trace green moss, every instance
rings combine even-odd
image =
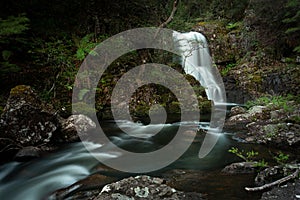
[[[73,113],[80,114],[88,115],[89,116],[93,114],[94,113],[96,113],[95,109],[93,108],[89,105],[83,102],[78,102],[73,104],[72,105]]]
[[[29,102],[33,103],[38,106],[41,106],[41,103],[37,97],[37,96],[31,88],[30,86],[24,85],[19,85],[11,89],[10,94],[10,99],[14,101],[23,100],[27,102]]]
[[[12,89],[11,88],[10,95],[13,96],[17,96],[15,95],[19,96],[19,95],[32,93],[32,91],[30,87],[30,86],[23,85],[19,85],[17,86]]]
[[[252,77],[252,81],[257,84],[261,84],[262,82],[262,77],[259,75],[253,75]]]
[[[211,112],[211,108],[212,106],[211,101],[207,100],[198,100],[199,102],[199,109],[202,114],[206,113],[210,113]]]
[[[168,106],[168,112],[171,113],[180,113],[180,103],[175,101],[171,102]]]

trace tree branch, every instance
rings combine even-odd
[[[291,179],[293,179],[297,177],[299,173],[299,169],[297,169],[294,173],[280,179],[271,183],[263,185],[264,186],[249,188],[250,187],[245,187],[245,190],[250,191],[260,191],[273,186],[276,185],[280,184],[287,181]]]
[[[157,27],[159,28],[155,35],[155,39],[157,35],[158,34],[160,29],[165,27],[167,24],[171,22],[174,17],[175,13],[177,9],[178,4],[178,0],[174,0],[172,11],[170,15],[166,21],[159,25],[161,26]]]

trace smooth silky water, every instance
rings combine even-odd
[[[0,199],[9,200],[34,200],[47,199],[47,196],[56,190],[70,185],[94,172],[93,169],[102,164],[94,157],[101,158],[100,160],[121,158],[125,160],[123,156],[114,145],[108,144],[98,144],[86,141],[85,144],[77,143],[67,145],[58,151],[35,160],[23,163],[13,162],[5,164],[0,167]],[[221,169],[228,164],[237,161],[236,157],[227,152],[232,147],[238,147],[242,149],[253,149],[259,152],[268,152],[260,146],[248,145],[233,139],[234,134],[230,133],[221,133],[216,144],[209,154],[204,153],[204,158],[200,159],[198,155],[206,133],[202,131],[199,131],[188,150],[177,160],[165,168],[150,174],[164,177],[163,176],[173,170],[177,169],[185,171],[193,174],[186,183],[178,188],[187,191],[199,192],[208,194],[208,199],[258,199],[260,194],[246,193],[242,187],[253,185],[253,177],[248,175],[235,175],[237,176],[224,175],[220,173]],[[208,133],[212,130],[208,122],[200,122],[194,123],[186,122],[163,124],[156,124],[144,125],[140,123],[132,123],[127,121],[117,122],[130,136],[121,131],[114,121],[101,122],[101,127],[113,143],[126,150],[139,153],[149,152],[154,151],[169,143],[176,134],[179,126],[184,126],[188,130],[195,127],[205,129]],[[181,58],[183,68],[186,73],[195,77],[206,89],[207,97],[217,105],[226,104],[224,89],[220,76],[217,76],[216,69],[212,67],[212,63],[207,43],[205,37],[199,33],[193,32],[184,34],[176,33],[173,37],[182,53]],[[214,115],[210,121],[216,122],[220,119],[219,115]],[[143,163],[134,163],[136,168],[143,167]],[[206,174],[205,178],[198,178],[197,173],[202,174]],[[156,136],[151,134],[162,128],[162,129]],[[96,152],[94,156],[89,153],[90,150]],[[124,177],[124,173],[120,172],[118,177]]]
[[[86,150],[86,146],[91,150],[100,149],[95,157],[100,157],[103,159],[117,159],[121,156],[118,152],[114,150],[112,145],[88,143],[85,145],[79,142],[77,143],[69,144],[57,151],[29,162],[12,162],[5,164],[0,167],[0,199],[6,200],[33,200],[46,199],[49,194],[56,190],[70,185],[92,173],[95,166],[100,165],[99,161]],[[187,191],[199,192],[208,194],[209,199],[258,199],[259,193],[246,193],[243,189],[244,186],[249,186],[253,185],[253,175],[225,175],[220,172],[223,167],[238,160],[234,155],[227,152],[232,147],[238,147],[242,149],[253,149],[263,153],[268,151],[261,146],[245,144],[234,139],[234,134],[228,133],[223,133],[212,151],[204,159],[199,159],[198,154],[201,143],[205,133],[199,131],[190,148],[175,162],[163,169],[156,172],[151,173],[151,175],[161,176],[175,169],[202,174],[207,174],[206,178],[198,179],[196,175],[193,179],[189,178],[190,184],[182,185],[177,189],[183,189]],[[123,121],[121,125],[133,133],[145,135],[145,139],[130,137],[122,132],[113,121],[108,121],[100,123],[107,135],[111,135],[110,138],[114,143],[125,149],[137,152],[145,152],[157,149],[171,140],[176,131],[179,126],[191,126],[191,123],[174,123],[164,125],[160,124],[147,126],[139,123],[134,123]],[[153,137],[149,135],[153,129],[163,128],[158,136]],[[206,130],[209,126],[209,122],[200,122],[199,127]],[[124,177],[124,173],[121,172],[115,176]],[[134,163],[138,167],[140,163]]]

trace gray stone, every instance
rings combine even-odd
[[[20,161],[27,161],[31,159],[40,157],[40,153],[38,148],[32,146],[29,146],[25,147],[19,150],[15,156],[15,160]]]
[[[236,116],[234,115],[242,114],[246,113],[246,109],[240,106],[234,106],[236,107],[232,107],[230,113],[231,116]]]
[[[148,176],[142,175],[144,176],[139,176],[126,178],[114,183],[109,184],[104,187],[101,192],[94,200],[118,199],[127,199],[125,200],[134,199],[140,199],[159,200],[163,199],[168,200],[195,199],[203,199],[201,194],[197,193],[186,193],[176,190],[165,184],[163,184],[163,180],[159,178],[155,178]]]
[[[58,122],[56,116],[56,114],[46,107],[37,97],[37,96],[29,86],[21,85],[12,89],[6,105],[0,119],[0,130],[2,130],[0,134],[0,138],[9,138],[17,144],[21,146],[32,146],[43,144],[49,142],[53,134],[58,128]]]
[[[238,163],[233,163],[225,167],[222,171],[222,172],[230,174],[237,174],[254,173],[255,171],[255,170],[257,162],[240,162]]]
[[[96,128],[96,125],[94,121],[87,116],[80,114],[78,115],[72,115],[67,119],[60,119],[61,128],[61,132],[59,137],[62,141],[67,142],[72,142],[79,141],[81,136],[88,134],[88,133]]]

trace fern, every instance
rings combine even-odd
[[[0,38],[3,38],[4,36],[8,36],[16,34],[20,34],[29,29],[29,20],[23,13],[22,15],[15,17],[16,16],[11,16],[6,19],[1,19],[0,17]],[[0,41],[2,41],[1,39]]]

